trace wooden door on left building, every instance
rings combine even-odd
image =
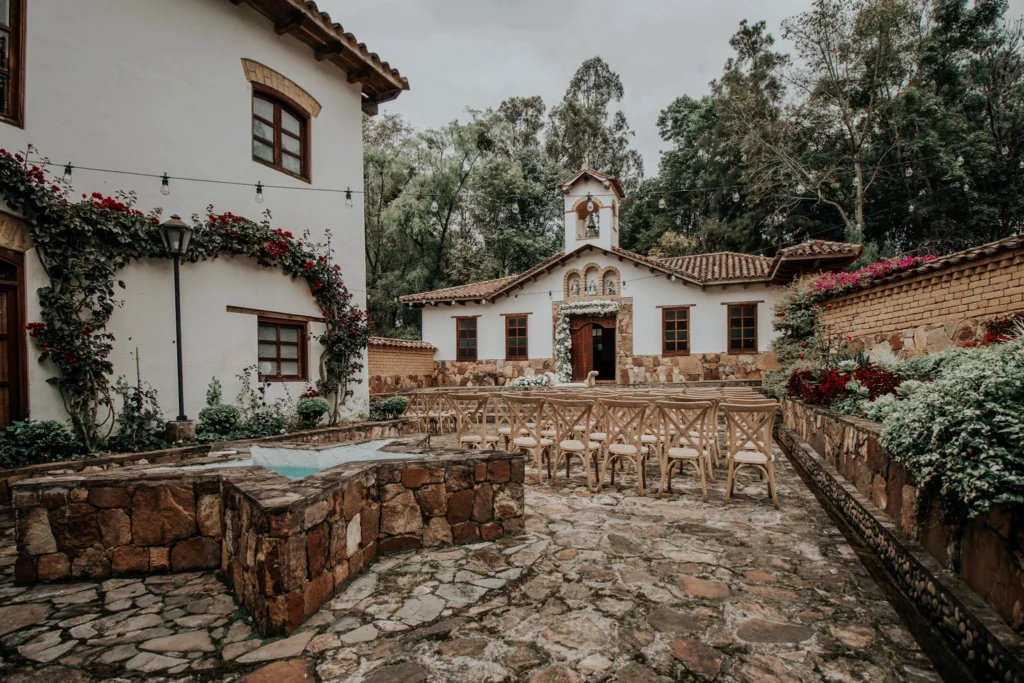
[[[4,428],[12,422],[24,419],[27,411],[24,358],[25,346],[23,311],[23,254],[0,248],[0,428]]]

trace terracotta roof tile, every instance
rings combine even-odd
[[[561,190],[568,188],[584,175],[590,175],[600,182],[609,184],[616,192],[620,199],[624,198],[625,194],[619,180],[614,176],[600,172],[590,167],[585,167],[558,183],[556,187]]]
[[[800,257],[858,255],[863,252],[863,246],[859,244],[821,240],[811,240],[778,250],[777,254],[781,257]]]
[[[502,278],[456,286],[415,294],[408,295],[400,297],[400,301],[407,303],[434,301],[444,301],[487,298],[499,291],[506,285],[519,277],[514,275]]]
[[[656,259],[654,260],[701,283],[736,280],[762,280],[768,277],[774,259],[760,256],[733,252],[720,252],[715,253]]]
[[[947,266],[978,260],[1007,251],[1024,250],[1024,235],[1017,235],[942,256],[922,264],[916,268],[900,272],[878,280],[878,282],[890,282],[937,270]]]
[[[400,348],[430,350],[436,350],[435,346],[426,341],[379,337],[369,337],[369,345],[374,346]]]

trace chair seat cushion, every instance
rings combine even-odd
[[[641,436],[642,443],[646,444],[657,443],[658,437],[654,435],[649,434],[645,434]]]
[[[564,440],[559,443],[559,447],[564,450],[576,452],[580,452],[599,449],[600,445],[592,442],[584,443],[579,440]]]
[[[607,434],[602,432],[595,432],[590,434],[590,439],[593,441],[603,441],[607,439]]]
[[[612,444],[607,447],[609,452],[616,455],[636,455],[637,451],[635,446],[628,444]],[[641,450],[641,454],[647,454],[648,448],[642,445]]]
[[[751,464],[766,464],[769,459],[763,453],[756,451],[743,450],[736,453],[732,456],[734,461],[738,463]]]
[[[545,429],[540,432],[542,437],[552,438],[557,435],[555,429]]]
[[[538,446],[537,440],[532,437],[518,437],[513,440],[513,443],[517,446],[529,448],[533,448]],[[553,441],[542,437],[539,444],[542,447],[546,447],[552,445]]]
[[[675,447],[668,449],[667,454],[669,458],[686,459],[697,459],[701,457],[701,453],[696,449],[689,447]]]
[[[506,436],[511,434],[511,427],[505,426],[501,427],[499,427],[497,431],[499,435],[506,435]]]

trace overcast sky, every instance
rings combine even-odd
[[[409,79],[411,89],[382,110],[400,113],[418,128],[436,126],[464,116],[465,108],[495,107],[507,97],[541,95],[549,108],[560,100],[573,73],[584,60],[600,54],[621,77],[626,91],[621,106],[636,133],[635,146],[644,155],[646,175],[656,173],[661,143],[656,127],[657,114],[678,95],[700,96],[708,91],[708,82],[719,76],[730,51],[728,40],[742,19],[766,21],[771,32],[780,39],[780,20],[808,9],[810,0],[634,0],[627,2],[607,0],[318,0],[318,6]],[[1010,0],[1010,16],[1024,14],[1024,0]]]

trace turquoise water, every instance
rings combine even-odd
[[[315,467],[281,466],[269,466],[270,469],[292,480],[299,480],[321,471],[322,469]]]

